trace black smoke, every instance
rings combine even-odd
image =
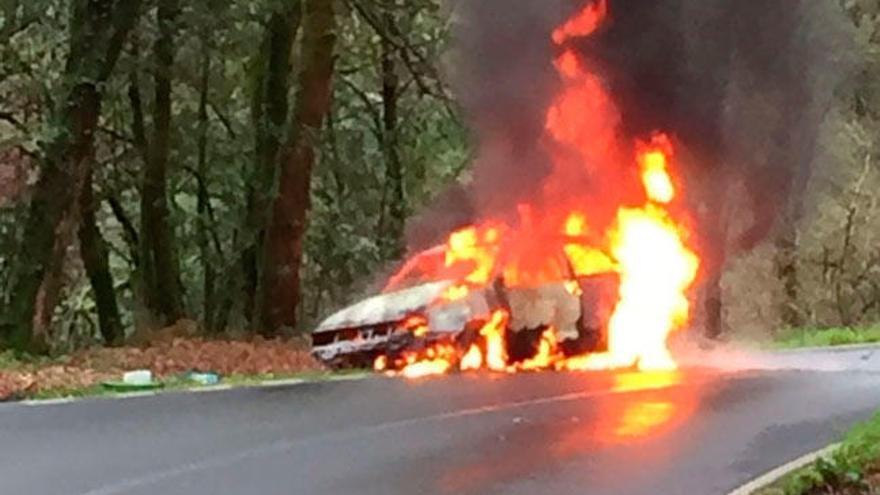
[[[720,212],[752,220],[736,234],[735,245],[746,250],[768,236],[784,213],[797,204],[814,161],[819,129],[834,92],[847,68],[848,40],[853,39],[836,1],[820,0],[609,0],[611,16],[607,24],[592,36],[572,45],[597,70],[621,110],[621,133],[628,138],[643,137],[657,129],[670,133],[682,148],[688,195],[698,222],[724,222]],[[454,56],[448,70],[460,103],[473,130],[478,152],[473,168],[473,181],[450,197],[457,198],[453,205],[446,194],[437,206],[411,222],[411,247],[421,247],[441,240],[451,228],[487,214],[506,210],[534,192],[549,171],[549,161],[542,137],[546,110],[559,86],[552,62],[557,49],[550,41],[551,30],[588,3],[584,0],[458,0],[454,5],[456,19]],[[736,183],[749,196],[731,213],[725,194]],[[728,229],[714,225],[705,230],[712,236],[729,238]],[[595,184],[592,195],[616,184]]]

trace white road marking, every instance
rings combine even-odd
[[[22,405],[27,406],[54,405],[65,404],[73,402],[79,399],[76,397],[65,397],[61,398],[52,399],[32,400],[25,400],[18,403]],[[14,405],[15,403],[11,404]]]
[[[32,399],[7,403],[0,403],[0,408],[5,407],[25,406],[31,407],[64,405],[89,400],[112,400],[151,397],[159,395],[220,392],[238,389],[252,389],[269,388],[328,382],[356,381],[369,377],[369,373],[352,374],[314,379],[293,378],[289,379],[269,380],[261,382],[237,384],[223,384],[183,389],[161,389],[157,390],[123,393],[113,395],[83,396],[73,396],[50,399]]]
[[[863,351],[869,352],[874,351],[880,351],[880,343],[865,343],[863,344],[849,344],[833,346],[823,346],[782,349],[768,351],[769,353],[786,354],[828,353],[832,354]]]
[[[776,468],[760,476],[740,487],[732,491],[727,495],[750,495],[754,492],[769,485],[792,472],[802,468],[812,463],[821,458],[827,457],[833,454],[842,444],[836,443],[805,455]]]

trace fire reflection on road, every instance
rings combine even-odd
[[[525,410],[504,428],[476,441],[478,447],[449,464],[435,481],[439,490],[446,493],[484,493],[496,483],[525,478],[544,472],[591,462],[590,454],[597,449],[642,442],[648,447],[653,441],[678,433],[698,406],[702,388],[698,380],[686,380],[681,371],[651,373],[618,373],[611,378],[609,395],[583,401],[560,404],[549,412],[533,417]],[[653,469],[661,469],[669,454],[645,447],[639,458],[633,460]]]
[[[682,404],[669,400],[640,399],[636,397],[632,402],[626,402],[614,428],[612,436],[625,440],[631,440],[649,436],[660,432],[666,425],[674,426],[670,424],[680,416],[678,413]],[[682,379],[681,373],[677,371],[670,372],[626,373],[615,376],[614,392],[634,392],[659,389],[674,386],[680,384]]]
[[[613,392],[632,392],[666,388],[682,383],[682,373],[676,370],[674,371],[640,372],[619,373],[614,375]]]
[[[670,421],[674,416],[677,407],[671,402],[637,402],[627,407],[620,419],[620,423],[614,431],[615,435],[622,438],[637,438],[647,436]]]

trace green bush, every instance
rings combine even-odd
[[[849,328],[805,329],[791,329],[780,333],[776,340],[776,345],[782,348],[817,347],[834,346],[880,342],[880,324],[864,328]]]
[[[815,493],[869,493],[872,488],[867,481],[868,469],[880,459],[880,412],[870,420],[856,426],[849,432],[840,448],[828,459],[820,459],[811,465],[781,481],[778,487],[769,487],[758,493],[765,495],[783,493],[787,495],[805,495]]]

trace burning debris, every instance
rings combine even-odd
[[[369,356],[376,370],[394,372],[411,378],[454,371],[486,370],[501,372],[544,369],[579,370],[621,368],[672,369],[676,366],[665,345],[670,334],[688,321],[689,307],[687,292],[695,279],[700,261],[688,243],[689,235],[675,175],[675,148],[671,138],[659,130],[630,143],[619,134],[620,116],[601,79],[590,69],[591,62],[570,46],[600,30],[610,13],[607,0],[592,1],[551,33],[559,91],[545,112],[542,140],[551,160],[551,169],[529,201],[520,201],[513,211],[489,217],[453,232],[444,244],[413,257],[389,282],[386,293],[328,318],[315,333],[316,354],[328,363],[354,355]],[[582,182],[584,176],[603,183],[603,195],[580,193],[571,186]]]

